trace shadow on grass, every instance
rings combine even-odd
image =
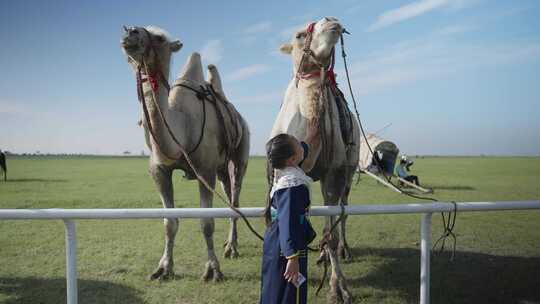
[[[478,253],[457,251],[454,262],[448,261],[448,254],[432,255],[431,266],[431,303],[538,303],[540,299],[540,282],[538,278],[540,271],[540,258],[510,257],[500,256]],[[371,287],[386,291],[397,291],[404,299],[405,303],[414,303],[419,301],[420,251],[416,249],[404,248],[362,248],[353,249],[353,254],[358,262],[364,256],[375,256],[383,259],[383,263],[374,270],[360,277],[348,278],[350,286],[359,288],[366,287]]]
[[[0,277],[0,294],[8,297],[4,304],[25,303],[38,303],[42,304],[57,303],[66,303],[66,282],[64,278],[59,278],[49,279],[32,277],[18,278],[10,278]],[[78,280],[78,298],[81,303],[135,303],[133,304],[145,303],[142,299],[138,297],[138,291],[130,287],[125,286],[105,281],[83,280]]]
[[[21,178],[17,179],[8,179],[7,182],[66,182],[69,180],[63,179],[56,179],[50,178],[52,179],[33,178]]]
[[[477,189],[475,188],[470,186],[460,185],[434,185],[429,188],[431,188],[435,190],[451,190],[468,191],[472,191]]]

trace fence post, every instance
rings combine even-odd
[[[76,261],[77,257],[76,248],[76,235],[75,222],[71,220],[64,219],[65,230],[66,262],[66,296],[67,304],[77,304],[78,299],[77,292],[77,268]]]
[[[432,213],[427,213],[422,215],[421,226],[421,260],[420,283],[420,304],[430,304],[430,265],[431,243],[431,225]]]

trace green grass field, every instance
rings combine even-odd
[[[204,283],[200,280],[206,256],[206,251],[198,220],[181,220],[175,248],[175,280],[163,282],[147,281],[147,277],[156,266],[162,253],[164,234],[162,220],[88,220],[77,222],[78,246],[79,302],[85,303],[257,303],[260,280],[261,245],[243,224],[239,225],[239,249],[241,257],[236,260],[219,259],[226,278],[222,283]],[[449,262],[447,253],[432,258],[432,303],[540,303],[540,211],[511,211],[459,214],[455,230],[458,240],[455,262]],[[8,158],[10,181],[0,183],[0,208],[154,208],[162,206],[147,170],[148,159],[101,157],[50,158]],[[419,285],[419,229],[420,215],[378,215],[348,217],[348,240],[353,249],[354,260],[342,266],[356,303],[414,303],[418,301]],[[65,303],[65,272],[64,229],[62,221],[0,221],[0,303]],[[444,201],[540,200],[540,158],[488,158],[418,158],[413,170],[427,186],[433,187],[437,198]],[[360,183],[352,189],[351,204],[386,204],[412,202],[416,200],[392,192],[363,175]],[[262,206],[266,188],[264,176],[264,158],[251,158],[241,197],[242,206]],[[174,174],[176,207],[198,207],[198,193],[196,183],[183,180],[181,171]],[[326,303],[324,295],[316,297],[314,291],[323,272],[315,264],[316,255],[310,255],[309,303]],[[228,226],[228,220],[217,219],[214,239],[220,255]],[[443,227],[437,214],[433,222],[433,237],[437,239]],[[322,201],[317,183],[314,188],[312,201],[317,205]],[[319,231],[322,227],[322,219],[316,218],[313,223]],[[254,219],[257,229],[263,231],[262,219]],[[224,207],[219,201],[215,201],[214,207]]]

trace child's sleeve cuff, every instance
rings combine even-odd
[[[287,258],[285,259],[291,259],[299,256],[300,253],[298,251],[293,254],[285,257]]]

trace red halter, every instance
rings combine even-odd
[[[144,82],[148,81],[149,82],[151,87],[154,92],[154,93],[158,93],[159,84],[158,79],[158,72],[154,72],[149,75],[146,75],[146,78],[142,78],[141,81]]]
[[[306,30],[308,34],[309,32],[310,34],[313,33],[314,29],[315,23],[310,23],[307,28]]]
[[[304,53],[296,77],[298,79],[308,79],[316,77],[321,77],[321,70],[318,70],[310,72],[306,72],[300,71],[310,67],[317,66],[317,64],[304,65],[306,55],[314,58],[310,47],[314,30],[315,23],[310,23],[307,27],[306,31],[307,33],[306,41],[304,49]],[[331,62],[327,69],[324,73],[325,78],[327,79],[327,83],[334,92],[337,88],[337,84],[334,71],[335,57],[335,51],[336,50],[332,49],[331,56]]]

